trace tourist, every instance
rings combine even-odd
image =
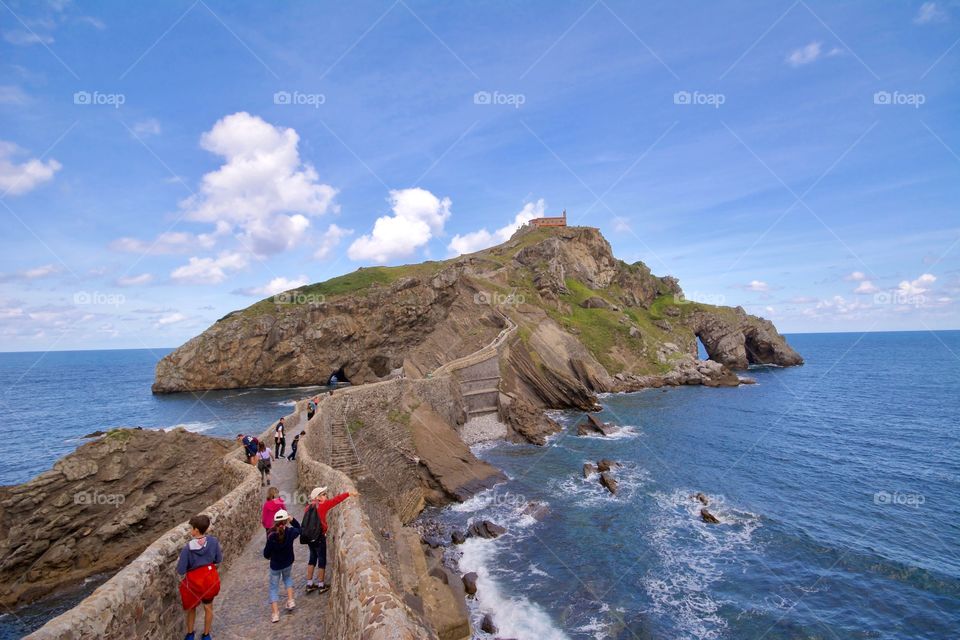
[[[285,441],[285,427],[284,418],[282,416],[275,427],[275,432],[274,436],[276,457],[280,458],[284,457]]]
[[[357,494],[342,493],[328,500],[328,490],[325,486],[315,488],[311,491],[308,504],[305,509],[303,520],[303,534],[301,538],[301,544],[307,544],[310,552],[307,570],[307,580],[306,593],[314,591],[325,592],[329,587],[325,583],[326,551],[327,515],[328,511],[352,495]],[[314,572],[316,566],[318,581],[314,583]]]
[[[291,453],[288,457],[288,460],[295,460],[297,451],[299,446],[299,441],[301,437],[307,433],[305,431],[301,431],[300,433],[295,436],[291,444]]]
[[[266,486],[270,484],[270,473],[272,465],[273,455],[272,451],[261,441],[258,446],[258,451],[256,455],[257,461],[257,467],[261,474],[261,486]]]
[[[266,499],[262,507],[262,523],[268,536],[271,529],[273,527],[275,514],[281,510],[285,509],[285,504],[277,487],[270,487],[267,492]]]
[[[308,402],[307,409],[307,421],[311,420],[315,414],[317,406],[315,398],[311,398]]]
[[[259,443],[258,438],[242,434],[237,434],[236,438],[237,442],[241,444],[244,447],[248,463],[252,465],[255,464]]]
[[[279,583],[282,578],[287,594],[286,610],[291,611],[295,608],[295,604],[291,572],[294,561],[293,544],[300,535],[300,524],[284,510],[279,510],[274,517],[274,524],[268,535],[263,554],[264,558],[270,559],[269,588],[269,594],[272,611],[271,621],[275,623],[280,620],[279,603]]]
[[[220,581],[217,567],[222,561],[222,551],[217,537],[205,535],[211,522],[208,516],[200,514],[189,519],[192,539],[181,551],[177,566],[177,572],[182,578],[179,587],[183,609],[186,613],[186,631],[185,640],[194,640],[195,636],[194,632],[197,608],[202,602],[204,609],[204,628],[202,640],[210,640],[213,617],[213,602],[220,589]]]

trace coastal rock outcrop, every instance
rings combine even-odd
[[[222,494],[220,463],[211,464],[235,446],[232,442],[178,430],[169,432],[134,429],[118,429],[104,433],[100,439],[86,443],[57,462],[52,469],[23,484],[0,489],[0,604],[7,606],[28,602],[64,585],[74,584],[92,575],[115,571],[137,555],[162,533],[218,499]]]
[[[751,364],[773,364],[781,366],[803,365],[803,358],[791,348],[769,320],[747,314],[742,307],[729,308],[703,306],[685,317],[685,322],[699,338],[710,358],[731,369],[745,369]]]

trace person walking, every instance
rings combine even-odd
[[[295,460],[297,452],[299,445],[300,438],[306,434],[305,430],[301,432],[295,436],[291,444],[291,453],[288,457],[288,460]]]
[[[353,495],[346,492],[340,494],[328,500],[328,488],[324,486],[315,488],[310,492],[309,501],[304,511],[301,543],[307,545],[309,550],[306,593],[315,591],[324,592],[330,588],[325,582],[326,553],[327,513],[334,507]],[[316,567],[318,580],[314,583],[314,573]]]
[[[270,483],[270,473],[272,466],[273,455],[270,449],[261,441],[258,446],[258,451],[256,455],[257,461],[257,467],[261,474],[261,486],[268,486]]]
[[[316,398],[312,398],[308,401],[307,410],[307,421],[312,419],[316,412],[317,405]]]
[[[285,511],[281,509],[274,516],[274,524],[267,537],[266,544],[263,551],[263,557],[270,560],[269,567],[269,595],[272,611],[271,622],[276,623],[280,618],[279,599],[279,584],[282,579],[286,590],[287,597],[286,610],[291,611],[296,607],[295,602],[291,572],[295,557],[294,556],[293,544],[300,535],[300,524]]]
[[[284,458],[285,440],[285,429],[284,418],[282,416],[276,425],[274,433],[276,458]]]
[[[271,486],[267,492],[266,499],[262,507],[261,521],[266,533],[268,536],[274,524],[274,518],[276,513],[285,509],[284,499],[280,495],[279,488]]]
[[[186,631],[185,640],[194,640],[197,609],[202,602],[204,609],[204,628],[202,640],[210,640],[214,613],[213,602],[220,589],[220,581],[217,567],[222,561],[222,551],[217,538],[206,534],[210,524],[209,516],[198,514],[189,520],[192,539],[180,552],[176,570],[182,578],[179,588],[183,608],[186,613]]]

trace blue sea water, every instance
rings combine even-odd
[[[601,417],[625,428],[613,438],[575,436],[579,413],[557,414],[565,429],[544,447],[503,443],[479,446],[477,454],[506,471],[510,481],[438,515],[458,526],[481,516],[508,525],[509,533],[493,541],[472,540],[462,547],[461,568],[480,573],[480,593],[473,612],[493,611],[501,637],[530,638],[750,639],[957,638],[960,634],[960,332],[792,335],[788,339],[807,360],[805,367],[753,369],[758,384],[732,389],[685,387],[606,396]],[[81,444],[84,433],[116,426],[169,428],[180,424],[213,435],[257,433],[312,389],[250,390],[152,396],[153,367],[166,350],[0,354],[0,408],[8,463],[0,469],[0,484],[19,483],[50,467],[57,458]],[[601,458],[620,460],[618,495],[611,497],[592,479],[582,480],[581,464]],[[703,524],[691,493],[708,493],[720,525]],[[522,513],[529,500],[547,503],[549,512],[540,521]],[[1,616],[0,639],[24,627]],[[25,620],[30,627],[56,610],[41,609]]]
[[[480,590],[474,613],[493,612],[501,638],[723,638],[738,639],[960,638],[960,332],[793,335],[788,339],[807,360],[803,368],[753,368],[758,384],[730,389],[684,387],[604,397],[601,418],[626,428],[616,438],[576,437],[575,425],[583,414],[558,414],[566,428],[544,448],[511,444],[481,445],[477,454],[508,473],[510,481],[439,515],[459,527],[475,517],[505,523],[510,533],[494,541],[469,540],[462,548],[461,569],[480,573]],[[603,458],[620,461],[618,495],[611,496],[593,479],[582,480],[582,464]],[[708,493],[721,524],[708,525],[699,518],[700,505],[689,497],[696,492]],[[546,502],[550,511],[540,522],[522,512],[529,501]]]

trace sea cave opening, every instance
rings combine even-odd
[[[338,384],[350,383],[350,381],[347,377],[342,365],[338,370],[332,373],[328,378],[327,384],[331,386]]]
[[[700,360],[709,360],[709,355],[699,335],[694,338],[696,339],[697,353],[697,358]]]

